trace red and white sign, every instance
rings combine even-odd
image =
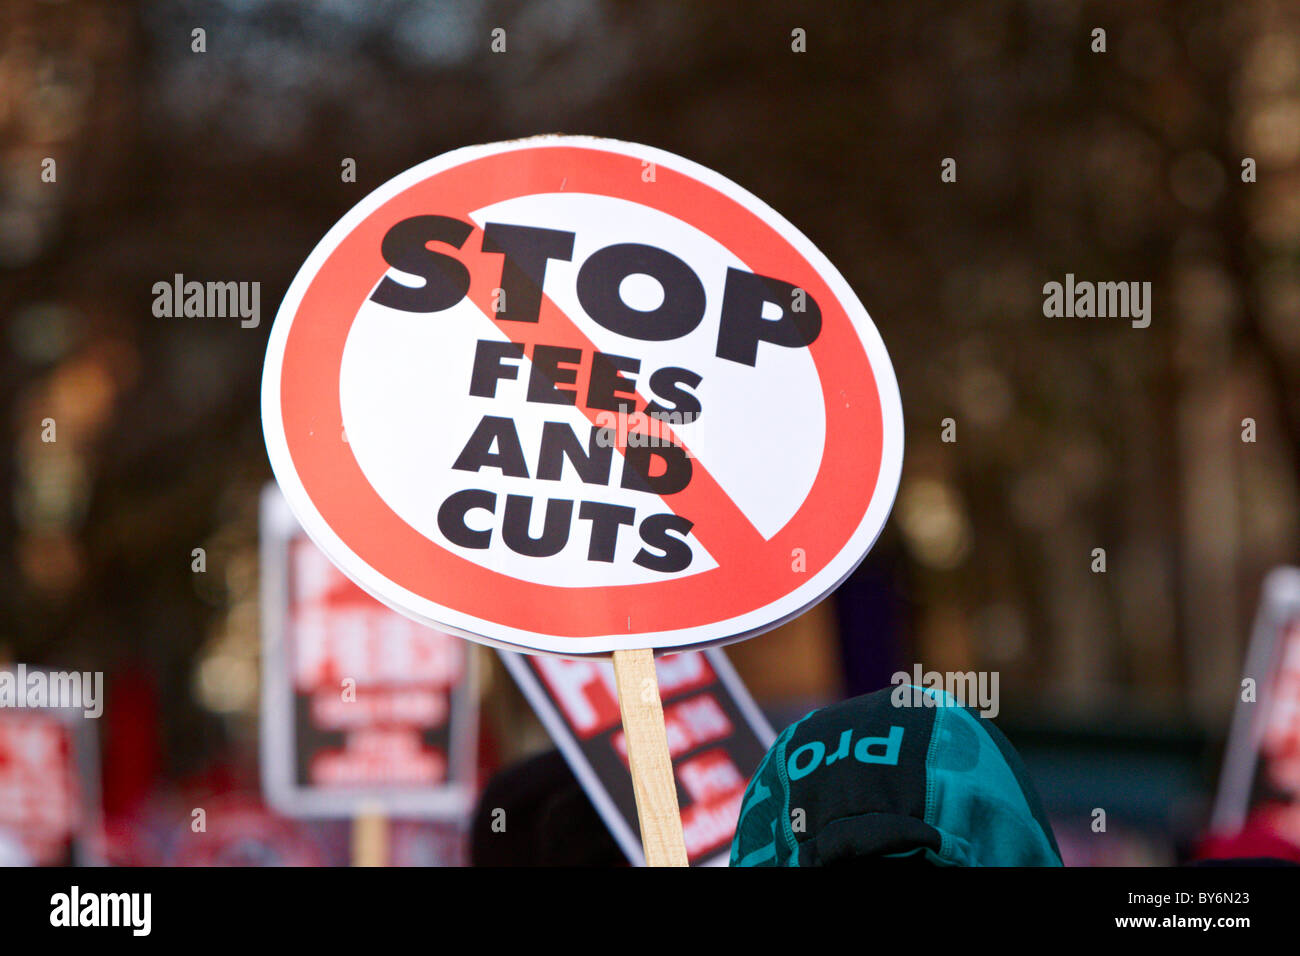
[[[94,847],[99,830],[97,761],[93,748],[94,734],[80,710],[54,708],[0,709],[0,841],[10,847],[9,856],[15,843],[29,862],[41,865],[87,864],[97,862]]]
[[[296,816],[349,816],[369,805],[391,814],[460,821],[473,807],[478,704],[474,687],[472,645],[395,613],[357,587],[304,535],[274,484],[265,489],[262,500],[263,648],[262,773],[268,801],[281,812]]]
[[[411,617],[477,640],[523,650],[579,655],[647,647],[679,649],[749,637],[794,616],[836,587],[870,549],[892,506],[901,467],[904,429],[896,380],[881,338],[848,284],[806,237],[764,203],[715,172],[658,149],[585,137],[544,137],[461,149],[416,166],[373,192],[333,227],[309,257],[285,296],[270,337],[263,379],[263,425],[275,476],[295,513],[326,554],[365,589]]]
[[[746,786],[775,738],[773,732],[721,649],[661,655],[655,662],[687,858],[691,865],[726,865]],[[638,819],[612,663],[600,659],[569,660],[547,655],[526,655],[503,652],[500,656],[567,761],[611,833],[632,863],[644,864],[644,852],[637,836]]]

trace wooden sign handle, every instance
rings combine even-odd
[[[358,809],[352,824],[352,865],[359,867],[383,867],[387,865],[389,856],[388,841],[388,820],[382,809],[372,805],[364,805]]]
[[[688,866],[688,862],[653,653],[650,649],[613,651],[613,661],[620,707],[646,863],[650,866]]]

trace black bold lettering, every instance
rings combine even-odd
[[[573,508],[573,500],[553,499],[548,501],[541,537],[535,539],[530,536],[529,529],[533,499],[528,496],[511,494],[507,496],[502,526],[502,537],[509,548],[519,554],[534,557],[546,557],[554,555],[563,549],[568,540]]]
[[[455,257],[427,249],[427,244],[436,241],[460,248],[473,230],[473,225],[454,218],[435,215],[422,215],[399,221],[388,230],[381,243],[381,255],[390,266],[404,273],[421,277],[425,280],[423,287],[413,289],[386,276],[371,295],[371,300],[386,307],[413,313],[430,313],[444,310],[458,303],[469,290],[470,275],[466,266]]]
[[[763,341],[786,347],[805,347],[817,339],[821,328],[821,313],[818,305],[805,290],[797,290],[803,294],[804,312],[794,311],[793,304],[796,287],[786,282],[728,267],[720,321],[717,357],[755,367],[758,343]],[[781,309],[781,317],[769,320],[762,317],[763,303],[773,303]]]
[[[514,380],[518,377],[519,366],[502,363],[503,358],[520,358],[523,354],[523,346],[513,342],[503,342],[492,340],[479,340],[473,363],[469,395],[488,398],[495,398],[497,382],[503,378]]]
[[[529,478],[521,445],[513,421],[508,418],[493,416],[484,416],[454,464],[452,469],[476,472],[485,467],[500,469],[505,476]],[[498,450],[493,452],[494,445]]]
[[[624,467],[620,485],[626,489],[643,491],[661,495],[670,495],[679,492],[689,484],[692,473],[692,461],[681,446],[673,444],[662,444],[656,447],[632,446],[630,442],[624,450]],[[663,471],[655,475],[650,475],[653,458],[659,458],[664,464]]]
[[[495,317],[499,320],[538,322],[545,273],[548,260],[570,260],[573,251],[574,233],[535,227],[488,222],[485,227],[482,248],[484,252],[505,254],[499,287],[505,292],[505,309]]]
[[[705,289],[698,277],[685,262],[663,249],[643,244],[627,243],[608,246],[592,254],[579,269],[576,286],[579,302],[592,319],[613,332],[647,341],[663,341],[679,337],[692,331],[702,320],[706,305]],[[631,308],[621,299],[620,288],[623,280],[631,275],[647,275],[659,281],[665,297],[657,309],[646,311]]]
[[[671,573],[683,570],[689,566],[693,557],[689,544],[684,539],[693,527],[692,521],[672,513],[662,513],[647,517],[640,526],[640,534],[644,544],[651,548],[659,550],[663,554],[655,554],[643,547],[633,560],[637,564],[648,569],[666,573]],[[681,538],[670,536],[670,530],[681,534]]]
[[[613,411],[631,411],[635,406],[635,380],[624,377],[621,372],[639,372],[640,361],[634,358],[597,352],[593,356],[586,403],[588,407]]]
[[[672,413],[683,417],[677,421],[693,420],[701,410],[701,403],[696,396],[680,387],[681,383],[693,388],[698,386],[702,379],[700,375],[687,369],[675,367],[667,367],[656,370],[650,377],[650,389],[662,400],[672,403],[670,408],[665,406],[659,401],[654,401],[647,405],[646,414],[652,417],[659,417]]]
[[[439,508],[437,520],[440,531],[452,543],[465,548],[485,549],[490,546],[491,530],[481,531],[470,529],[465,521],[468,511],[482,509],[494,513],[497,495],[489,491],[480,489],[466,489],[450,495]]]
[[[588,560],[609,563],[614,561],[618,535],[621,525],[632,525],[635,520],[635,509],[631,507],[588,501],[583,501],[580,507],[579,519],[592,521]]]
[[[592,428],[586,451],[568,423],[547,421],[543,426],[536,477],[545,480],[561,480],[563,470],[563,463],[566,458],[571,462],[583,482],[589,484],[608,485],[610,478],[613,453],[613,443],[599,441],[599,429]]]
[[[532,366],[527,393],[527,401],[564,405],[576,405],[577,391],[557,388],[561,384],[575,384],[577,377],[577,367],[581,360],[581,349],[537,344],[533,351]],[[572,367],[561,368],[561,364]]]

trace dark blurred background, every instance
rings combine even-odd
[[[0,477],[0,658],[108,672],[109,706],[101,728],[106,812],[124,813],[155,790],[220,771],[254,784],[258,663],[257,492],[270,477],[258,414],[265,338],[282,294],[313,245],[352,204],[401,170],[458,146],[548,132],[587,133],[656,145],[718,170],[779,209],[835,262],[873,315],[898,370],[907,426],[906,466],[892,520],[874,552],[842,592],[801,619],[730,654],[777,725],[817,703],[882,686],[897,667],[1000,672],[1003,728],[1023,751],[1061,828],[1087,831],[1091,807],[1113,807],[1109,862],[1170,862],[1205,819],[1261,580],[1269,567],[1298,560],[1300,437],[1300,7],[1272,2],[921,0],[876,4],[743,2],[277,0],[8,0],[0,9],[0,402],[5,428]],[[1043,316],[1043,285],[1069,272],[1081,279],[1152,282],[1152,322]],[[154,317],[152,285],[179,273],[189,279],[261,282],[262,321]],[[536,743],[539,729],[498,671],[486,678],[486,760],[502,761]],[[940,181],[944,159],[956,159],[956,183]],[[206,572],[192,572],[192,549],[205,548]],[[41,181],[45,157],[57,161],[57,181]],[[44,419],[56,420],[57,442],[41,441]],[[506,52],[490,50],[495,27],[505,29]],[[193,52],[193,29],[206,30],[206,52]],[[1094,573],[1094,548],[1105,548],[1106,573]],[[958,440],[940,440],[949,417]]]

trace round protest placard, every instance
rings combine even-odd
[[[897,383],[880,335],[847,283],[811,242],[771,208],[719,174],[659,149],[600,139],[553,136],[461,149],[421,164],[386,183],[345,215],[312,252],[285,296],[269,339],[261,409],[271,462],[286,499],[311,537],[356,583],[405,614],[467,637],[522,650],[578,655],[638,648],[687,648],[751,636],[792,617],[834,589],[869,551],[891,508],[902,464],[903,430]]]

